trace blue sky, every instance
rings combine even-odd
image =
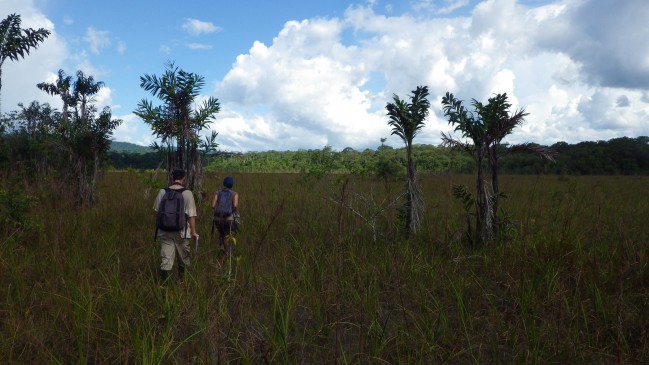
[[[530,114],[523,125],[507,139],[510,143],[535,142],[546,144],[649,135],[649,28],[644,25],[649,17],[648,0],[478,0],[244,1],[159,1],[0,0],[0,14],[20,13],[24,27],[51,29],[52,36],[28,57],[17,62],[6,61],[3,67],[2,112],[16,109],[18,102],[42,101],[60,108],[60,102],[35,88],[38,82],[53,81],[59,68],[72,75],[78,69],[106,83],[95,103],[111,107],[114,116],[124,121],[114,132],[114,139],[146,145],[154,141],[149,128],[132,113],[142,98],[153,99],[139,87],[139,77],[145,74],[163,74],[167,60],[183,69],[204,76],[206,83],[200,97],[216,96],[223,107],[210,127],[220,133],[217,140],[225,150],[242,151],[312,149],[330,145],[339,150],[346,148],[375,148],[384,136],[395,147],[402,143],[390,134],[384,109],[394,93],[404,98],[418,85],[430,86],[432,110],[426,126],[415,142],[439,144],[441,133],[451,131],[441,112],[440,97],[448,90],[464,100],[485,100],[495,93],[507,92],[515,108],[525,108]]]

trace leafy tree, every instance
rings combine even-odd
[[[487,195],[485,191],[484,174],[484,160],[487,154],[486,137],[486,129],[482,120],[464,107],[461,101],[455,98],[454,95],[447,92],[442,101],[444,113],[448,118],[451,125],[455,125],[455,131],[460,131],[463,138],[469,138],[473,143],[467,143],[451,138],[453,137],[442,132],[442,140],[444,145],[465,151],[473,158],[477,169],[476,188],[476,195],[475,199],[469,199],[464,193],[462,196],[463,201],[472,201],[475,205],[475,235],[471,238],[475,241],[481,241],[484,236],[483,226],[489,214],[487,206]],[[468,231],[472,231],[469,226]]]
[[[58,78],[55,84],[40,83],[36,86],[52,95],[59,95],[63,102],[64,110],[56,135],[57,139],[56,148],[69,158],[66,170],[67,180],[71,183],[76,194],[77,202],[81,205],[91,205],[95,203],[96,198],[94,189],[110,146],[110,138],[114,129],[120,124],[121,120],[113,119],[110,108],[106,107],[99,113],[93,103],[94,97],[104,85],[103,82],[95,81],[92,76],[87,76],[81,71],[77,71],[75,80],[68,76],[60,69]]]
[[[389,181],[393,181],[397,179],[398,176],[403,177],[403,173],[404,167],[399,158],[392,147],[385,145],[386,138],[380,138],[381,144],[377,149],[377,153],[374,154],[375,166],[373,170],[378,178],[382,180],[387,184]]]
[[[469,198],[467,189],[454,189],[454,195],[464,201],[466,210],[468,203],[475,204],[475,229],[472,240],[476,245],[494,237],[498,232],[498,228],[501,223],[498,219],[498,200],[504,196],[499,190],[498,177],[498,163],[501,155],[507,153],[534,152],[548,159],[553,159],[554,155],[552,151],[531,143],[509,146],[502,145],[503,138],[512,133],[513,129],[524,121],[524,117],[528,115],[523,109],[510,113],[509,108],[511,107],[506,94],[498,94],[494,97],[488,99],[487,105],[473,99],[472,104],[474,112],[467,110],[463,105],[462,101],[455,98],[453,94],[447,92],[442,101],[444,113],[448,118],[450,124],[455,126],[455,131],[461,132],[462,137],[472,142],[463,142],[443,133],[442,138],[444,145],[465,151],[473,157],[477,170],[475,199]],[[485,159],[491,176],[491,193],[488,192],[488,187],[484,179],[484,171]],[[468,232],[472,231],[469,226]]]
[[[134,113],[150,125],[154,133],[161,141],[161,145],[156,144],[152,147],[166,152],[168,174],[175,167],[184,168],[188,173],[188,184],[191,189],[202,190],[202,178],[203,170],[199,147],[206,152],[216,147],[215,139],[217,134],[213,133],[202,145],[198,134],[212,121],[214,115],[220,111],[220,105],[217,98],[211,97],[205,99],[201,105],[194,109],[194,104],[205,82],[203,77],[176,67],[172,61],[166,64],[167,69],[161,77],[146,74],[140,78],[140,86],[162,102],[162,105],[154,106],[152,102],[144,99],[139,104]]]
[[[327,145],[321,150],[313,150],[310,154],[310,163],[308,164],[303,172],[308,178],[312,178],[315,180],[321,180],[333,171],[337,161],[338,157],[333,151],[331,146]]]
[[[26,108],[22,102],[18,104],[20,110],[9,112],[9,119],[13,121],[13,126],[18,128],[18,130],[32,137],[51,135],[55,132],[60,121],[60,113],[49,105],[49,103],[40,104],[38,101],[32,101]]]
[[[36,47],[50,35],[50,31],[42,28],[35,30],[31,28],[25,29],[20,29],[21,20],[19,15],[15,14],[11,14],[0,22],[0,95],[2,86],[2,67],[6,59],[17,61],[19,58],[24,58],[26,54],[28,55],[31,49]]]
[[[69,109],[71,105],[76,105],[76,98],[72,91],[72,76],[66,76],[63,70],[61,68],[58,72],[58,76],[55,83],[45,83],[45,82],[37,84],[38,88],[53,96],[58,95],[61,99],[63,104],[62,111],[62,120],[67,121],[68,119]]]
[[[429,113],[430,105],[428,98],[428,90],[427,86],[418,86],[412,93],[410,97],[410,103],[400,99],[397,95],[393,95],[393,102],[387,104],[386,108],[388,112],[389,120],[388,124],[392,127],[392,134],[401,138],[404,142],[406,147],[407,171],[406,220],[407,227],[411,233],[415,233],[419,225],[422,204],[420,190],[416,178],[416,174],[415,165],[413,157],[413,141],[415,137],[424,126],[424,122]]]
[[[491,210],[494,224],[492,226],[493,234],[497,235],[500,224],[498,217],[499,205],[499,199],[502,195],[499,188],[499,161],[501,156],[508,153],[530,153],[537,154],[549,160],[553,161],[555,155],[553,151],[532,143],[526,143],[508,146],[502,145],[502,140],[508,135],[512,133],[515,128],[524,122],[524,118],[529,114],[523,109],[516,110],[512,113],[509,112],[511,105],[505,92],[489,99],[486,105],[475,101],[474,106],[477,112],[483,119],[486,130],[487,144],[488,142],[487,158],[489,170],[491,175],[492,199],[492,203]]]
[[[89,117],[88,104],[92,101],[94,97],[104,85],[104,83],[100,81],[96,82],[95,81],[93,76],[85,76],[82,71],[77,71],[76,75],[77,77],[74,83],[74,89],[73,100],[78,103],[79,117],[79,122],[85,123]]]
[[[7,155],[7,159],[6,163],[23,166],[31,179],[36,179],[44,177],[49,173],[50,164],[58,157],[47,152],[54,138],[54,135],[60,122],[60,114],[57,110],[52,108],[48,103],[42,104],[34,100],[30,105],[26,107],[21,103],[18,104],[19,110],[8,113],[8,120],[12,126],[12,133],[10,139],[10,151]]]

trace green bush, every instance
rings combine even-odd
[[[36,200],[33,196],[14,190],[10,191],[4,190],[0,190],[0,230],[8,236],[17,231],[22,230],[30,230],[35,229],[36,225],[31,218],[30,214],[32,207],[36,204]]]

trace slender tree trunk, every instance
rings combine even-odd
[[[406,207],[406,229],[412,233],[412,226],[413,208],[412,179],[412,171],[410,150],[410,146],[407,144],[406,148],[407,158],[407,185],[406,204],[405,209]]]
[[[81,100],[80,111],[81,116],[80,120],[83,126],[84,124],[84,127],[87,123],[87,119],[86,102],[85,98]]]
[[[68,119],[68,112],[69,114],[68,107],[68,102],[63,97],[62,115],[63,123],[60,124],[65,125]]]
[[[37,157],[36,168],[36,178],[39,179],[44,179],[46,176],[48,172],[48,163],[47,152],[43,153],[41,149],[40,156]]]
[[[97,200],[97,197],[95,193],[95,188],[101,172],[100,160],[101,162],[99,151],[96,150],[92,153],[94,154],[93,159],[93,168],[92,175],[90,183],[90,192],[91,202],[94,206]]]
[[[4,61],[4,59],[1,59],[0,62],[0,116],[2,112],[1,104],[2,88],[2,68]]]
[[[74,181],[76,182],[76,186],[74,190],[77,194],[76,200],[78,205],[85,206],[83,205],[88,205],[89,201],[88,191],[87,176],[87,160],[83,157],[74,152],[75,156],[74,159],[76,160],[75,167],[76,167],[73,172],[74,176]]]
[[[171,167],[176,168],[182,168],[184,169],[185,167],[183,163],[184,147],[183,142],[181,137],[175,148],[176,148],[176,159],[174,165]]]
[[[408,143],[406,148],[407,152],[407,181],[408,185],[406,206],[407,212],[407,227],[410,233],[416,233],[419,226],[419,220],[420,208],[419,204],[420,200],[419,191],[416,175],[416,169],[414,164],[414,160],[412,156],[412,144]]]
[[[195,145],[194,145],[192,149],[192,164],[193,186],[193,191],[195,192],[195,196],[199,205],[202,201],[203,195],[202,184],[203,170],[202,161]]]
[[[193,178],[190,174],[189,153],[190,148],[189,147],[190,140],[189,135],[189,122],[185,117],[182,122],[182,130],[181,135],[182,139],[181,143],[182,147],[182,152],[181,165],[183,169],[187,172],[188,176],[188,186],[192,189]]]
[[[168,186],[172,181],[172,177],[171,173],[174,167],[177,166],[177,149],[173,146],[174,140],[169,138],[166,142],[167,146],[166,147],[167,165],[166,163],[167,182]]]
[[[489,158],[489,162],[491,175],[493,194],[494,198],[492,206],[492,211],[493,223],[492,227],[493,237],[497,237],[500,223],[498,219],[499,200],[500,198],[499,192],[498,171],[498,158],[497,151],[498,145],[496,144],[491,147],[491,152]]]
[[[187,172],[186,155],[186,145],[185,132],[181,130],[181,132],[177,139],[176,152],[177,159],[176,164],[172,167],[177,167],[183,169]]]
[[[203,169],[202,160],[199,151],[195,150],[194,154],[195,162],[194,188],[198,192],[199,200],[203,193]]]
[[[483,146],[476,146],[477,150],[476,162],[477,166],[476,193],[476,221],[474,245],[481,245],[485,236],[485,226],[486,210],[487,206],[486,202],[483,167],[484,155],[484,151]]]
[[[92,195],[89,179],[88,168],[89,170],[88,161],[86,157],[82,157],[82,170],[80,174],[81,186],[83,194],[81,194],[82,200],[82,205],[87,206],[91,205]]]

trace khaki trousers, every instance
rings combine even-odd
[[[158,235],[160,239],[161,248],[160,252],[161,258],[161,270],[170,271],[173,269],[176,253],[179,255],[179,266],[189,267],[190,263],[190,239],[181,237],[184,232],[171,232],[159,231]]]

